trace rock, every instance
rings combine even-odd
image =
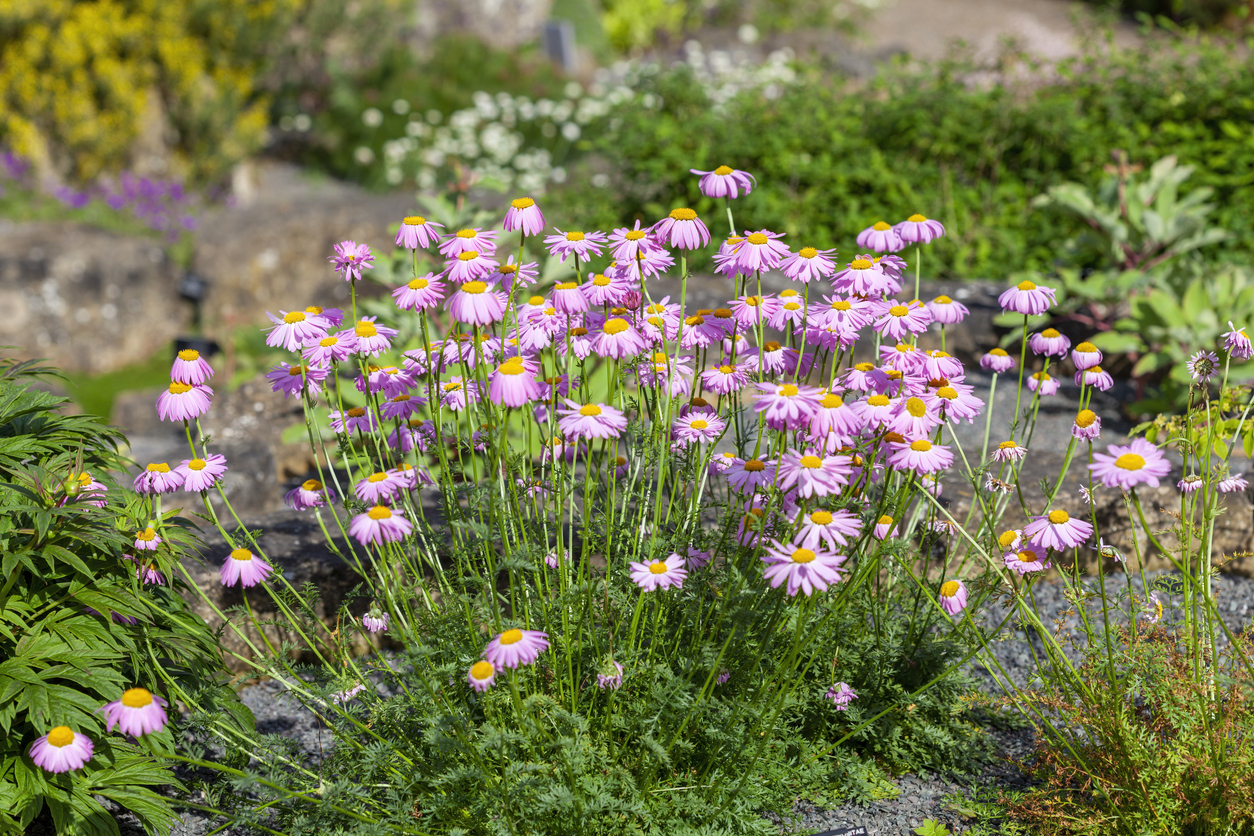
[[[98,373],[140,362],[168,345],[184,327],[189,312],[174,290],[177,271],[159,244],[150,239],[130,237],[74,223],[0,223],[0,344],[20,346],[25,357],[41,357],[68,372]]]

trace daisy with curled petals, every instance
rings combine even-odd
[[[376,505],[368,511],[357,515],[350,522],[350,532],[363,547],[373,543],[381,546],[386,543],[400,541],[412,532],[413,524],[399,512],[382,505]]]
[[[417,413],[420,408],[426,401],[424,397],[404,393],[400,393],[383,402],[380,409],[382,418],[388,421],[396,420],[407,421]]]
[[[143,688],[135,687],[125,690],[118,700],[108,703],[100,709],[104,713],[107,731],[112,731],[116,724],[120,733],[138,737],[146,734],[160,731],[166,724],[168,718],[164,709],[169,703],[163,698],[155,695]]]
[[[1041,371],[1029,376],[1026,381],[1028,389],[1033,392],[1037,393],[1041,396],[1050,396],[1056,394],[1059,388],[1060,384],[1058,380],[1050,376],[1047,372]]]
[[[193,385],[203,384],[214,375],[213,369],[200,355],[198,351],[190,349],[178,351],[172,366],[170,376],[172,381]]]
[[[600,670],[597,674],[597,684],[599,689],[604,690],[617,690],[622,684],[624,667],[618,662],[610,659],[608,662],[603,664]]]
[[[893,442],[889,444],[890,454],[887,464],[898,470],[910,470],[920,475],[936,473],[949,468],[953,462],[953,453],[946,447],[933,443],[926,439],[918,439],[910,442]]]
[[[779,487],[785,491],[795,486],[800,497],[824,496],[839,493],[841,487],[849,483],[850,461],[847,456],[819,456],[811,454],[802,455],[798,450],[790,450],[781,457],[779,464]]]
[[[671,247],[686,250],[692,250],[704,247],[709,243],[710,235],[708,228],[691,208],[681,207],[672,210],[667,217],[654,224],[651,230],[657,240]]]
[[[1204,385],[1215,376],[1220,367],[1218,356],[1212,351],[1201,350],[1194,354],[1186,364],[1186,368],[1194,381]]]
[[[809,430],[812,437],[826,437],[833,434],[851,444],[853,438],[863,427],[856,412],[845,402],[841,396],[827,391],[820,400],[819,406],[810,419]]]
[[[744,240],[736,247],[736,271],[748,275],[758,272],[765,272],[777,269],[782,262],[790,253],[788,246],[779,240],[786,234],[763,229],[757,231],[744,233]]]
[[[943,225],[938,221],[927,218],[920,214],[913,214],[906,220],[896,224],[894,228],[904,243],[925,244],[943,236],[945,232]]]
[[[777,477],[778,465],[772,461],[765,461],[754,458],[742,461],[737,459],[725,469],[724,475],[731,489],[741,494],[752,494],[759,488],[764,488],[775,483]]]
[[[816,590],[822,591],[841,580],[840,568],[846,557],[831,552],[809,549],[774,540],[761,559],[767,564],[763,575],[773,588],[777,588],[786,582],[786,594],[795,597],[799,591],[810,597]]]
[[[483,693],[493,685],[496,673],[496,669],[493,664],[485,660],[481,660],[471,665],[467,673],[467,684],[478,693]]]
[[[352,329],[346,332],[355,338],[354,352],[358,354],[368,356],[377,356],[389,350],[391,346],[391,339],[398,336],[399,330],[376,323],[377,317],[370,316],[361,318]]]
[[[893,405],[890,420],[888,426],[890,430],[909,438],[925,437],[943,423],[938,411],[922,398],[912,396],[907,398],[897,400]]]
[[[428,248],[432,244],[437,242],[441,233],[436,231],[445,228],[441,224],[428,220],[421,216],[406,216],[402,221],[395,240],[395,246],[412,250]]]
[[[834,292],[862,296],[877,297],[894,294],[901,291],[901,284],[885,272],[873,259],[861,254],[831,278],[831,287]]]
[[[329,416],[331,429],[337,433],[341,432],[351,436],[355,431],[372,432],[378,427],[374,414],[368,411],[363,407],[354,407],[344,411],[332,411]]]
[[[808,423],[819,407],[824,391],[817,387],[800,386],[788,383],[783,385],[769,384],[758,384],[759,395],[754,402],[754,410],[765,415],[767,426],[777,430],[796,430]]]
[[[495,270],[483,276],[486,281],[497,285],[509,294],[516,287],[527,287],[536,283],[538,279],[538,263],[532,262],[523,264],[515,263],[515,255],[510,255],[505,263],[498,265]]]
[[[374,257],[368,245],[357,243],[351,240],[347,240],[334,245],[334,255],[327,258],[333,265],[335,270],[346,281],[353,282],[361,279],[363,269],[373,268]]]
[[[690,169],[690,173],[701,176],[698,186],[703,195],[712,198],[723,198],[734,199],[740,196],[741,190],[745,196],[750,193],[756,182],[753,176],[747,172],[735,169],[725,165],[720,165],[716,169],[709,171]]]
[[[1190,473],[1177,481],[1177,488],[1185,495],[1192,494],[1205,485],[1205,480],[1200,476],[1194,473]]]
[[[966,420],[972,424],[984,405],[983,401],[971,394],[973,386],[954,383],[938,388],[925,398],[931,407],[937,409],[943,418],[950,420]]]
[[[653,591],[670,587],[681,588],[687,575],[684,558],[677,554],[672,554],[664,560],[655,560],[649,563],[630,562],[630,577],[643,591]]]
[[[321,383],[331,371],[327,368],[300,364],[292,365],[282,361],[264,375],[275,392],[283,392],[285,399],[305,393],[315,398],[321,391]]]
[[[804,297],[794,289],[789,288],[780,293],[780,304],[768,322],[771,328],[781,331],[795,331],[804,326],[806,317]]]
[[[842,376],[842,382],[845,389],[857,392],[882,392],[886,390],[889,382],[883,370],[868,361],[854,365],[844,372]]]
[[[592,351],[600,357],[617,360],[621,360],[636,356],[644,351],[647,345],[644,339],[628,320],[622,317],[611,317],[601,324],[592,340]]]
[[[444,272],[448,279],[455,283],[461,284],[469,281],[485,279],[491,274],[497,271],[500,263],[473,250],[462,252],[447,262]]]
[[[754,295],[748,295],[737,298],[730,303],[730,308],[735,322],[741,329],[755,329],[761,324],[770,322],[775,316],[780,303],[774,296],[768,294],[764,296]]]
[[[1230,354],[1232,358],[1241,361],[1247,360],[1254,356],[1254,343],[1246,333],[1245,328],[1236,328],[1233,323],[1229,320],[1230,331],[1221,335],[1224,340],[1223,348]]]
[[[676,419],[672,426],[672,434],[679,446],[687,446],[692,444],[713,443],[719,439],[726,427],[726,422],[715,414],[710,414],[702,412],[691,412]]]
[[[404,490],[405,486],[404,481],[396,475],[389,471],[382,471],[371,474],[357,482],[354,486],[354,493],[359,500],[373,505],[390,501]]]
[[[1063,335],[1055,329],[1048,328],[1043,331],[1032,335],[1029,339],[1029,347],[1032,352],[1039,355],[1064,357],[1071,345],[1070,339]]]
[[[896,229],[891,225],[883,221],[879,221],[858,233],[856,240],[856,244],[859,250],[869,250],[874,252],[889,253],[900,251],[905,245]]]
[[[852,513],[846,510],[829,511],[824,509],[819,509],[810,512],[794,520],[794,524],[800,521],[800,527],[793,540],[794,544],[817,551],[823,544],[835,549],[846,546],[850,540],[855,540],[860,536],[862,528],[861,521]]]
[[[231,551],[220,570],[220,578],[223,586],[230,587],[238,584],[246,588],[254,586],[266,580],[273,570],[268,563],[245,548],[236,548]]]
[[[207,412],[211,405],[214,390],[204,385],[191,385],[174,381],[170,383],[166,391],[162,392],[157,401],[156,407],[159,418],[164,421],[179,421],[192,420]]]
[[[969,314],[969,310],[966,306],[946,295],[941,295],[925,304],[932,316],[934,321],[946,325],[957,324],[963,321]]]
[[[690,571],[694,571],[703,568],[710,563],[712,556],[710,552],[697,549],[691,546],[686,551],[687,555],[685,563],[686,568]]]
[[[1016,364],[1016,360],[1007,353],[1004,349],[998,348],[994,348],[982,356],[979,362],[982,369],[987,371],[991,371],[997,374],[1005,373],[1013,369]]]
[[[611,270],[606,273],[592,274],[581,288],[590,305],[597,306],[601,305],[618,306],[624,298],[625,294],[633,289],[631,282],[618,271]]]
[[[172,492],[179,489],[185,481],[185,476],[177,469],[171,469],[167,463],[150,463],[138,474],[133,483],[133,489],[137,492],[143,494],[159,494]]]
[[[853,402],[850,406],[857,416],[863,428],[874,431],[886,426],[893,420],[894,401],[886,395],[880,394],[873,394],[862,400]]]
[[[900,304],[891,299],[891,304],[872,325],[883,336],[898,342],[910,335],[915,335],[925,332],[932,321],[932,315],[925,305],[916,300],[906,304]]]
[[[522,665],[529,665],[535,662],[540,654],[549,648],[547,632],[514,628],[505,631],[489,642],[483,654],[484,658],[496,668],[514,669]]]
[[[592,257],[601,255],[601,245],[605,244],[607,240],[605,234],[597,231],[586,233],[582,231],[572,231],[563,233],[559,228],[554,235],[547,236],[544,240],[550,254],[559,258],[559,262],[563,263],[569,257],[573,255],[577,261],[589,261]]]
[[[176,470],[183,475],[183,491],[190,493],[198,493],[209,489],[218,481],[227,470],[227,466],[225,456],[218,454],[211,454],[204,458],[198,458],[183,460]]]
[[[1022,576],[1035,572],[1043,571],[1051,566],[1046,560],[1047,551],[1038,545],[1031,543],[1023,543],[1017,548],[1007,552],[1003,556],[1003,561],[1006,566]]]
[[[728,395],[744,388],[749,382],[748,370],[746,364],[724,364],[702,372],[701,379],[705,389],[718,395]]]
[[[1107,487],[1116,487],[1126,491],[1142,483],[1157,488],[1160,479],[1167,477],[1171,466],[1162,452],[1153,444],[1143,438],[1135,438],[1127,446],[1109,445],[1106,453],[1093,453],[1093,462],[1088,468],[1093,477]]]
[[[1071,358],[1076,369],[1082,371],[1100,365],[1103,358],[1102,352],[1090,342],[1085,341],[1076,345],[1071,351]]]
[[[637,254],[652,247],[656,246],[650,238],[651,228],[641,229],[641,221],[637,218],[634,228],[615,228],[609,237],[609,244],[611,248],[611,255],[616,263],[632,265]]]
[[[502,320],[505,314],[506,302],[504,293],[493,289],[484,281],[475,280],[464,283],[448,298],[445,306],[448,313],[454,320],[471,325],[486,325]]]
[[[493,230],[486,231],[479,228],[466,228],[454,233],[447,234],[444,241],[439,245],[439,253],[446,259],[455,258],[460,252],[473,250],[490,257],[495,255],[497,231]]]
[[[1092,536],[1093,525],[1078,518],[1072,518],[1065,510],[1053,510],[1044,515],[1031,517],[1031,521],[1023,530],[1023,535],[1030,544],[1046,549],[1063,550],[1080,546]]]
[[[377,633],[388,629],[390,618],[389,614],[380,610],[377,605],[372,607],[362,618],[363,627],[371,633]]]
[[[1090,409],[1083,409],[1078,412],[1071,431],[1072,436],[1078,440],[1094,440],[1099,437],[1101,429],[1101,418]]]
[[[896,537],[900,536],[900,529],[894,525],[895,521],[893,516],[887,515],[882,515],[876,522],[872,531],[872,536],[881,541],[891,537]]]
[[[540,234],[545,229],[545,221],[541,209],[531,197],[523,197],[512,201],[503,221],[503,225],[506,232],[520,231],[525,236],[534,236]]]
[[[942,609],[950,616],[956,615],[966,607],[968,600],[968,594],[964,583],[959,580],[950,580],[941,585],[938,598]]]
[[[92,758],[94,749],[93,741],[85,735],[73,731],[67,726],[57,726],[35,741],[29,749],[28,753],[35,765],[47,772],[57,774],[80,769]]]
[[[835,249],[819,249],[807,246],[790,255],[778,266],[786,278],[806,284],[820,278],[830,278],[835,272],[836,266],[830,257],[836,253]]]
[[[534,375],[526,369],[521,358],[515,356],[500,364],[489,378],[489,398],[493,403],[513,408],[520,407],[528,403],[543,398],[547,392],[547,388],[535,380]]]
[[[1055,292],[1053,288],[1037,285],[1029,280],[1024,280],[1017,285],[1005,291],[999,296],[998,301],[1004,312],[1011,312],[1026,315],[1038,315],[1047,312],[1049,308],[1057,304]]]
[[[1085,370],[1076,371],[1075,380],[1076,385],[1092,386],[1100,391],[1107,391],[1114,386],[1113,376],[1099,365]]]
[[[601,439],[617,437],[627,428],[627,419],[619,410],[605,404],[581,404],[569,399],[564,399],[567,407],[557,409],[559,417],[559,428],[564,435],[573,439]]]
[[[1249,486],[1248,480],[1244,479],[1242,471],[1228,476],[1218,482],[1217,488],[1220,493],[1244,492]]]
[[[325,487],[321,481],[314,479],[309,479],[286,494],[284,500],[287,505],[294,510],[305,510],[326,505],[330,496],[329,490]]]
[[[668,251],[660,246],[648,246],[640,249],[636,254],[627,268],[627,272],[638,280],[640,277],[649,278],[666,272],[674,266],[675,260]]]
[[[1012,440],[1001,442],[992,454],[992,460],[998,462],[1017,462],[1023,460],[1029,450],[1025,447],[1021,446]]]
[[[302,358],[312,367],[324,368],[335,362],[345,362],[356,350],[356,338],[352,331],[326,336],[316,341],[312,341],[305,346],[301,353]]]

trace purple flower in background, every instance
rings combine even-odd
[[[825,699],[830,699],[834,703],[836,710],[844,711],[852,701],[858,697],[855,691],[845,682],[839,682],[832,686],[825,695]]]
[[[712,198],[724,197],[733,199],[739,196],[741,191],[748,196],[756,182],[753,176],[747,172],[734,169],[724,164],[711,171],[703,171],[691,168],[690,173],[701,176],[699,183],[699,189],[706,196]]]
[[[332,262],[336,271],[347,281],[355,281],[360,279],[362,270],[374,267],[373,256],[368,245],[356,243],[350,239],[339,243],[334,246],[335,256],[328,257],[328,261]]]

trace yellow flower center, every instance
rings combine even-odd
[[[833,519],[832,515],[829,511],[823,510],[819,510],[810,514],[809,518],[811,522],[817,525],[826,525],[831,523]]]
[[[602,414],[602,411],[599,405],[589,404],[581,407],[579,411],[580,415],[588,417],[594,417]]]
[[[721,165],[715,169],[713,173],[720,176],[725,176],[731,174],[733,171],[733,169],[725,165]]]
[[[498,371],[502,374],[513,376],[521,374],[525,372],[525,368],[519,358],[515,357],[504,362],[498,367]]]
[[[1039,372],[1032,375],[1033,379],[1037,380],[1039,382],[1048,382],[1053,378],[1045,372]]]
[[[896,317],[903,317],[909,314],[909,307],[902,305],[897,305],[889,308],[889,314]]]
[[[762,301],[762,297],[756,296],[749,296],[744,300],[746,305],[753,307],[758,307]]]
[[[1018,559],[1024,563],[1031,563],[1036,561],[1038,557],[1035,553],[1029,550],[1018,551]]]
[[[153,528],[149,527],[136,533],[136,539],[146,542],[150,542],[156,538],[156,533]]]
[[[940,590],[941,597],[952,597],[957,594],[960,587],[960,585],[958,581],[951,580],[943,584]]]
[[[932,444],[927,439],[920,439],[911,443],[910,448],[912,451],[921,452],[926,452],[932,450]]]
[[[664,574],[667,572],[668,568],[667,564],[662,561],[655,561],[650,564],[649,569],[651,573],[657,575]]]
[[[1096,365],[1085,371],[1086,374],[1099,374],[1102,372],[1102,368],[1100,365]]]
[[[816,555],[814,551],[804,548],[800,548],[793,551],[791,558],[794,563],[801,563],[803,564],[811,562],[815,559]]]
[[[366,413],[365,407],[355,407],[350,409],[345,413],[347,417],[357,418],[363,417]]]
[[[458,254],[458,259],[463,262],[477,259],[479,256],[479,252],[472,250],[464,251]]]
[[[1115,462],[1116,467],[1129,471],[1138,470],[1144,467],[1146,463],[1144,458],[1140,455],[1128,453],[1118,457]]]
[[[313,479],[309,479],[302,483],[300,487],[306,491],[317,491],[322,490],[323,485],[319,480]]]
[[[456,233],[456,237],[464,239],[469,239],[474,238],[478,235],[476,230],[467,228],[460,230]]]
[[[148,690],[137,687],[126,690],[123,694],[121,701],[123,705],[129,708],[142,708],[152,703],[153,699],[151,694]]]
[[[625,235],[625,240],[634,241],[640,240],[646,237],[647,231],[643,230],[629,230]]]
[[[704,316],[699,314],[692,316],[685,319],[685,324],[692,326],[702,325],[705,321]]]
[[[443,387],[445,391],[456,391],[460,389],[462,385],[460,381],[453,381],[446,383]]]
[[[529,208],[536,204],[532,198],[523,198],[516,199],[511,202],[512,207],[519,210]]]
[[[1089,342],[1085,341],[1080,343],[1075,347],[1075,351],[1079,353],[1096,353],[1097,349],[1096,346]]]
[[[1001,548],[1006,549],[1014,542],[1018,535],[1014,530],[1006,530],[998,538],[998,543]]]
[[[51,730],[47,736],[47,740],[48,744],[61,748],[68,745],[74,741],[74,733],[68,726],[57,726]]]
[[[542,305],[545,301],[543,297],[536,295],[534,295],[528,299],[528,304],[534,306],[538,306]]]
[[[366,321],[359,321],[355,328],[355,333],[357,337],[366,338],[377,336],[378,332],[374,324]]]
[[[577,290],[579,286],[578,282],[573,281],[569,282],[558,283],[555,287],[555,290],[569,291],[570,290]]]
[[[478,661],[471,667],[471,676],[477,680],[485,680],[493,676],[495,670],[492,664],[486,661]]]
[[[292,311],[284,315],[284,324],[292,324],[305,321],[307,317],[303,311]]]
[[[1048,515],[1048,521],[1052,524],[1064,524],[1070,521],[1070,516],[1066,511],[1060,510],[1055,511],[1051,511]]]
[[[854,367],[857,371],[865,373],[871,371],[875,368],[874,364],[867,362],[862,363],[857,363]]]
[[[750,472],[760,472],[765,470],[766,465],[762,461],[755,459],[750,459],[745,462],[743,470]]]
[[[894,518],[888,515],[884,515],[879,518],[878,523],[880,525],[890,525],[894,522]]]
[[[378,521],[391,518],[393,515],[388,507],[380,505],[376,505],[367,512],[367,515],[370,519]]]
[[[873,265],[872,261],[865,259],[855,259],[850,264],[850,268],[856,270],[863,270],[870,269]]]
[[[906,403],[906,409],[909,414],[916,418],[920,418],[927,414],[927,407],[922,399],[915,397],[910,397]]]
[[[912,214],[907,220],[910,222],[921,223],[927,220],[927,218],[920,214]]]
[[[823,408],[828,409],[838,408],[843,405],[843,399],[837,395],[829,393],[823,397],[820,403]]]
[[[801,456],[799,462],[800,466],[809,469],[818,469],[822,467],[823,462],[819,457],[811,455]]]
[[[1060,336],[1060,332],[1055,329],[1051,328],[1047,328],[1041,332],[1041,336],[1048,339],[1054,339]]]
[[[690,425],[693,429],[700,430],[704,430],[709,426],[708,422],[702,419],[697,419],[692,421]]]
[[[786,384],[777,389],[777,394],[787,397],[792,397],[798,395],[799,391],[798,386],[791,384]]]
[[[569,330],[570,335],[575,336],[586,336],[588,332],[587,329],[581,326],[578,326]]]
[[[522,640],[523,636],[522,631],[517,628],[513,628],[502,633],[499,639],[500,645],[511,645]]]
[[[428,280],[424,278],[416,278],[407,283],[410,290],[418,290],[425,289],[429,284]]]
[[[167,463],[151,463],[146,466],[147,472],[154,472],[167,473],[171,471]]]
[[[171,382],[168,388],[169,393],[175,395],[180,395],[192,390],[193,387],[191,385],[178,382]]]
[[[593,285],[599,287],[607,287],[611,282],[609,278],[602,274],[593,275],[592,282]]]
[[[867,398],[868,405],[875,407],[881,407],[886,406],[890,403],[890,399],[886,395],[876,394],[878,395],[873,395]]]
[[[1017,289],[1024,291],[1030,291],[1036,289],[1037,286],[1029,280],[1024,280],[1017,285]]]
[[[999,444],[999,449],[1015,449],[1019,446],[1013,439],[1008,441],[1004,441]]]
[[[719,372],[725,375],[729,375],[735,373],[736,370],[734,366],[728,365],[723,365],[718,368]]]
[[[884,433],[883,438],[884,442],[901,443],[905,442],[904,436],[896,432],[889,431]]]
[[[812,259],[818,255],[817,249],[812,247],[803,247],[798,251],[798,255],[803,258]]]
[[[486,291],[487,287],[486,283],[481,281],[471,281],[461,285],[460,291],[464,293],[475,295],[484,293]]]
[[[880,231],[886,231],[892,228],[891,225],[884,221],[880,221],[873,224],[873,229]]]
[[[939,304],[952,304],[952,299],[946,295],[940,295],[933,300],[934,303]]]
[[[242,561],[251,561],[253,558],[253,554],[247,549],[239,548],[231,551],[229,556],[231,560]]]
[[[1097,416],[1092,410],[1084,409],[1079,412],[1075,420],[1075,424],[1079,427],[1086,428],[1092,425],[1097,420]]]
[[[691,221],[696,219],[697,215],[695,211],[689,208],[676,208],[670,212],[669,217],[674,220]]]
[[[1007,352],[1000,348],[995,348],[990,350],[989,354],[994,356],[1001,357],[1005,357],[1009,356]]]
[[[956,400],[958,397],[958,392],[953,387],[947,386],[943,386],[936,391],[936,396],[948,400]]]
[[[389,475],[385,472],[376,472],[367,477],[367,482],[376,483],[386,480]]]
[[[566,234],[566,240],[573,242],[581,241],[585,239],[585,234],[580,231],[573,231]]]
[[[758,246],[766,244],[769,240],[768,236],[762,233],[753,233],[747,237],[747,241],[751,244]]]
[[[200,358],[197,350],[186,349],[188,350],[182,350],[178,352],[178,358],[186,362],[193,362]]]

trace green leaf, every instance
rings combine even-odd
[[[1124,333],[1117,331],[1104,331],[1092,337],[1089,341],[1104,352],[1113,355],[1144,351],[1146,346],[1140,335],[1133,333]]]
[[[1244,434],[1242,447],[1246,457],[1249,458],[1254,457],[1254,425],[1246,429]]]

